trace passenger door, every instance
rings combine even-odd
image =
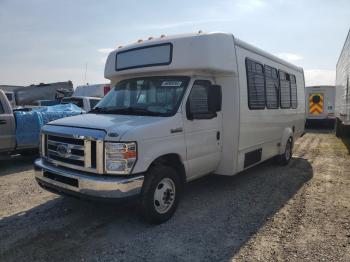
[[[189,180],[209,173],[215,170],[219,164],[221,153],[221,87],[217,86],[213,86],[209,80],[196,80],[193,85],[186,103],[186,114],[184,114],[184,128],[189,174]],[[213,109],[213,105],[215,99],[218,100],[220,104],[220,108]],[[220,96],[215,98],[213,100],[213,96]]]
[[[0,101],[0,151],[4,151],[10,149],[14,149],[15,145],[15,127],[13,121],[13,113],[9,114],[5,112],[5,105],[2,104],[1,99]]]

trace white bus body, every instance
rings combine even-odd
[[[36,178],[41,185],[84,195],[108,198],[119,198],[141,194],[142,206],[147,216],[154,222],[163,222],[169,218],[176,208],[177,200],[173,195],[178,191],[178,181],[190,181],[211,173],[230,176],[277,155],[283,163],[287,164],[291,157],[293,143],[304,133],[305,113],[304,75],[302,69],[235,38],[232,34],[218,33],[203,34],[203,33],[156,38],[119,48],[109,54],[105,68],[105,78],[110,79],[112,90],[101,100],[92,113],[51,122],[42,129],[42,158],[36,161]],[[90,158],[78,166],[70,159],[65,160],[66,154],[62,145],[59,158],[46,150],[45,145],[49,143],[59,144],[62,139],[53,142],[46,140],[48,136],[59,137],[67,137],[70,133],[73,138],[85,137],[85,143],[90,147],[89,139],[96,140],[95,150],[89,150],[88,155],[94,155],[96,164],[92,167]],[[67,176],[80,182],[77,188],[52,180],[45,175],[45,171],[62,176]],[[111,160],[117,150],[127,151],[121,160]],[[90,179],[87,175],[81,175],[82,171],[107,175],[99,179],[97,175]],[[159,200],[155,198],[160,194],[165,196]],[[127,158],[132,155],[131,163]]]
[[[255,164],[282,153],[288,137],[293,135],[294,141],[304,132],[305,116],[304,87],[305,89],[303,70],[233,37],[233,34],[214,33],[212,34],[203,34],[168,37],[164,39],[158,39],[132,45],[116,50],[109,55],[105,69],[105,77],[111,80],[111,86],[126,78],[131,78],[141,75],[186,75],[192,78],[179,112],[186,112],[185,103],[195,80],[207,80],[222,87],[222,111],[212,128],[210,121],[190,121],[183,119],[183,124],[178,123],[179,126],[184,126],[184,132],[192,135],[186,137],[182,149],[177,152],[184,161],[185,167],[189,171],[188,179],[190,180],[211,172],[223,175],[232,175],[249,167],[244,164],[247,154],[259,151]],[[247,58],[272,67],[295,75],[297,81],[298,107],[294,109],[265,109],[249,110],[248,103],[246,65]],[[171,64],[164,66],[135,68],[126,70],[116,71],[116,54],[125,50],[161,43],[170,43],[174,46]],[[145,144],[144,148],[149,148],[146,153],[150,159],[156,158],[160,151],[156,147]],[[207,129],[218,130],[223,135],[219,146],[215,136],[216,131],[211,133]],[[146,161],[138,167],[143,171],[151,164]],[[190,145],[186,155],[183,149]],[[172,143],[178,145],[179,141],[175,139]],[[160,133],[154,137],[163,137]],[[211,150],[212,154],[203,153]],[[179,147],[174,146],[167,150]],[[149,143],[154,143],[153,138]],[[189,139],[194,141],[185,141]]]
[[[336,113],[336,135],[339,136],[350,135],[350,29],[348,34],[336,66],[336,99],[335,103]]]

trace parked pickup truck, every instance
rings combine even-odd
[[[0,154],[3,153],[31,150],[33,150],[33,147],[17,147],[16,140],[16,123],[15,118],[11,104],[6,95],[1,89],[0,92]]]
[[[62,99],[61,104],[67,104],[71,103],[76,105],[82,109],[87,112],[91,111],[95,106],[101,99],[102,98],[95,97],[91,97],[77,96],[75,97],[67,97]]]
[[[24,153],[31,152],[38,149],[39,144],[40,130],[43,125],[53,120],[69,116],[80,114],[84,111],[74,105],[59,105],[51,107],[13,109],[5,91],[0,90],[0,155],[7,155],[15,153]]]

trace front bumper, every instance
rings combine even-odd
[[[95,198],[104,200],[131,198],[140,194],[142,188],[144,177],[143,175],[136,175],[124,177],[115,177],[111,176],[95,175],[84,172],[56,166],[45,162],[41,159],[37,159],[34,164],[35,172],[35,177],[38,183],[43,187],[53,192],[76,196],[84,198]]]

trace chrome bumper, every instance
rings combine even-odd
[[[92,175],[85,172],[73,170],[67,168],[59,167],[53,165],[45,162],[41,159],[37,159],[34,164],[35,170],[35,176],[39,184],[46,188],[51,189],[60,193],[64,193],[89,197],[93,198],[114,199],[122,199],[139,195],[143,184],[144,176],[142,175],[123,177],[103,176],[98,174]]]

